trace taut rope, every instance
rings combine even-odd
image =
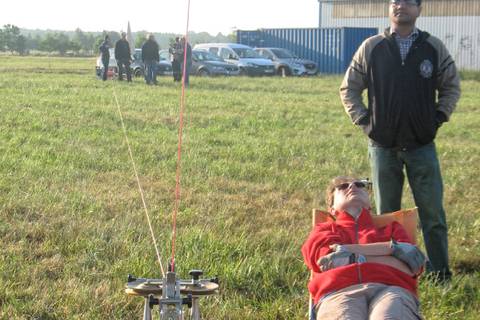
[[[144,209],[145,215],[147,219],[152,239],[155,249],[159,265],[161,269],[162,277],[165,277],[165,273],[162,264],[162,260],[159,251],[156,239],[151,222],[146,203],[143,190],[140,181],[133,156],[131,148],[124,123],[123,116],[121,110],[116,93],[114,88],[113,92],[121,122],[122,127],[124,135],[128,149],[129,155],[135,175],[137,183],[138,188],[140,193]]]

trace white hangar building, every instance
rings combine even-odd
[[[422,12],[416,24],[419,29],[426,31],[442,40],[456,62],[459,69],[480,71],[480,0],[422,0]],[[346,27],[370,27],[377,28],[381,33],[389,24],[388,14],[389,0],[319,0],[319,28]]]

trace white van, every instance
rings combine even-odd
[[[199,44],[195,45],[194,50],[204,50],[218,56],[228,62],[236,64],[240,70],[240,75],[259,76],[271,76],[275,75],[275,66],[271,60],[260,57],[251,47],[245,45],[233,43],[207,43],[205,44]]]

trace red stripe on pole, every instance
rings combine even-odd
[[[176,174],[175,201],[174,210],[172,220],[172,254],[170,268],[173,273],[175,270],[175,255],[176,233],[176,225],[181,193],[180,183],[181,169],[181,161],[183,130],[183,124],[185,105],[185,78],[187,63],[187,48],[188,38],[189,22],[190,4],[190,0],[188,0],[186,30],[184,40],[184,53],[183,62],[182,83],[182,87],[180,103],[179,128],[178,133],[177,163]]]

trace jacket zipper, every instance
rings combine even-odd
[[[356,260],[357,260],[356,264],[358,276],[359,281],[360,285],[362,282],[362,278],[361,274],[360,265],[358,262],[358,255],[356,255]],[[355,228],[356,244],[359,244],[359,236],[358,223],[358,219],[355,219]]]

